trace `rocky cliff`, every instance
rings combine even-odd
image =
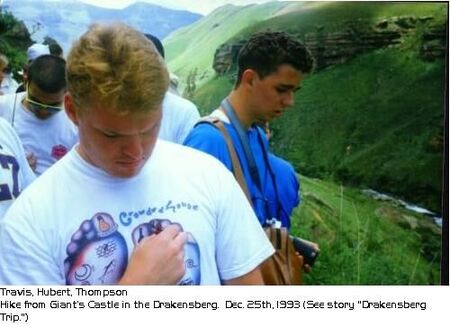
[[[303,34],[299,31],[288,31],[304,42],[313,54],[316,60],[316,70],[320,70],[332,65],[340,64],[349,60],[360,54],[382,48],[401,44],[405,36],[415,34],[420,35],[420,55],[422,59],[431,61],[437,58],[444,58],[446,51],[446,27],[433,24],[433,17],[409,17],[393,17],[382,20],[370,27],[365,26],[363,21],[357,21],[347,22],[343,30],[331,33],[323,33],[323,26],[317,26],[314,32]],[[217,74],[221,75],[235,71],[237,56],[241,47],[245,44],[246,40],[240,40],[236,42],[222,44],[216,51],[214,56],[213,67]]]

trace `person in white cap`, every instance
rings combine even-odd
[[[49,47],[46,45],[38,43],[35,43],[28,48],[27,53],[27,57],[29,63],[31,61],[42,55],[50,54]]]
[[[38,43],[36,43],[32,45],[27,49],[27,63],[23,66],[22,75],[23,83],[22,83],[17,87],[16,92],[17,93],[24,92],[25,90],[25,85],[27,81],[28,75],[28,69],[32,62],[34,60],[40,56],[50,54],[49,47],[46,45]]]

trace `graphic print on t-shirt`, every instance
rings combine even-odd
[[[105,213],[97,213],[90,219],[83,222],[78,229],[72,236],[71,241],[67,247],[66,250],[68,256],[64,262],[65,270],[66,284],[73,285],[116,284],[122,276],[127,265],[128,252],[126,243],[124,238],[117,230],[117,225],[109,214]]]
[[[52,147],[51,156],[57,160],[61,159],[66,153],[67,155],[68,149],[64,145],[60,144]]]
[[[184,249],[185,251],[185,266],[186,270],[185,274],[178,284],[179,285],[199,285],[201,280],[200,263],[200,252],[198,244],[190,232],[188,235],[188,239]],[[175,224],[179,226],[181,230],[183,230],[182,226],[167,219],[153,219],[146,223],[140,224],[133,230],[132,235],[133,242],[135,246],[145,237],[153,234],[157,234],[170,225]]]
[[[6,154],[0,153],[0,190],[0,201],[7,201],[17,197],[20,193],[18,181],[18,177],[19,165],[15,157]],[[0,144],[0,150],[4,149]]]

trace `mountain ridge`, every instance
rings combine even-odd
[[[49,36],[61,44],[66,53],[70,48],[71,43],[94,22],[105,21],[122,21],[145,33],[151,33],[162,39],[178,28],[191,24],[201,18],[202,15],[186,11],[171,9],[143,2],[137,2],[121,10],[117,9],[98,7],[77,1],[63,2],[19,0],[10,1],[8,0],[3,3],[9,11],[20,20],[23,20],[30,31],[32,38],[39,42],[43,40],[45,36]]]

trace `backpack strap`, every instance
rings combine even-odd
[[[245,180],[241,165],[238,158],[233,142],[230,137],[228,132],[225,127],[223,122],[217,117],[206,116],[200,119],[196,125],[203,123],[207,123],[212,125],[216,127],[220,131],[223,136],[225,140],[232,163],[233,170],[233,174],[236,180],[249,201],[250,205],[252,205],[250,194],[248,190],[247,184]]]

